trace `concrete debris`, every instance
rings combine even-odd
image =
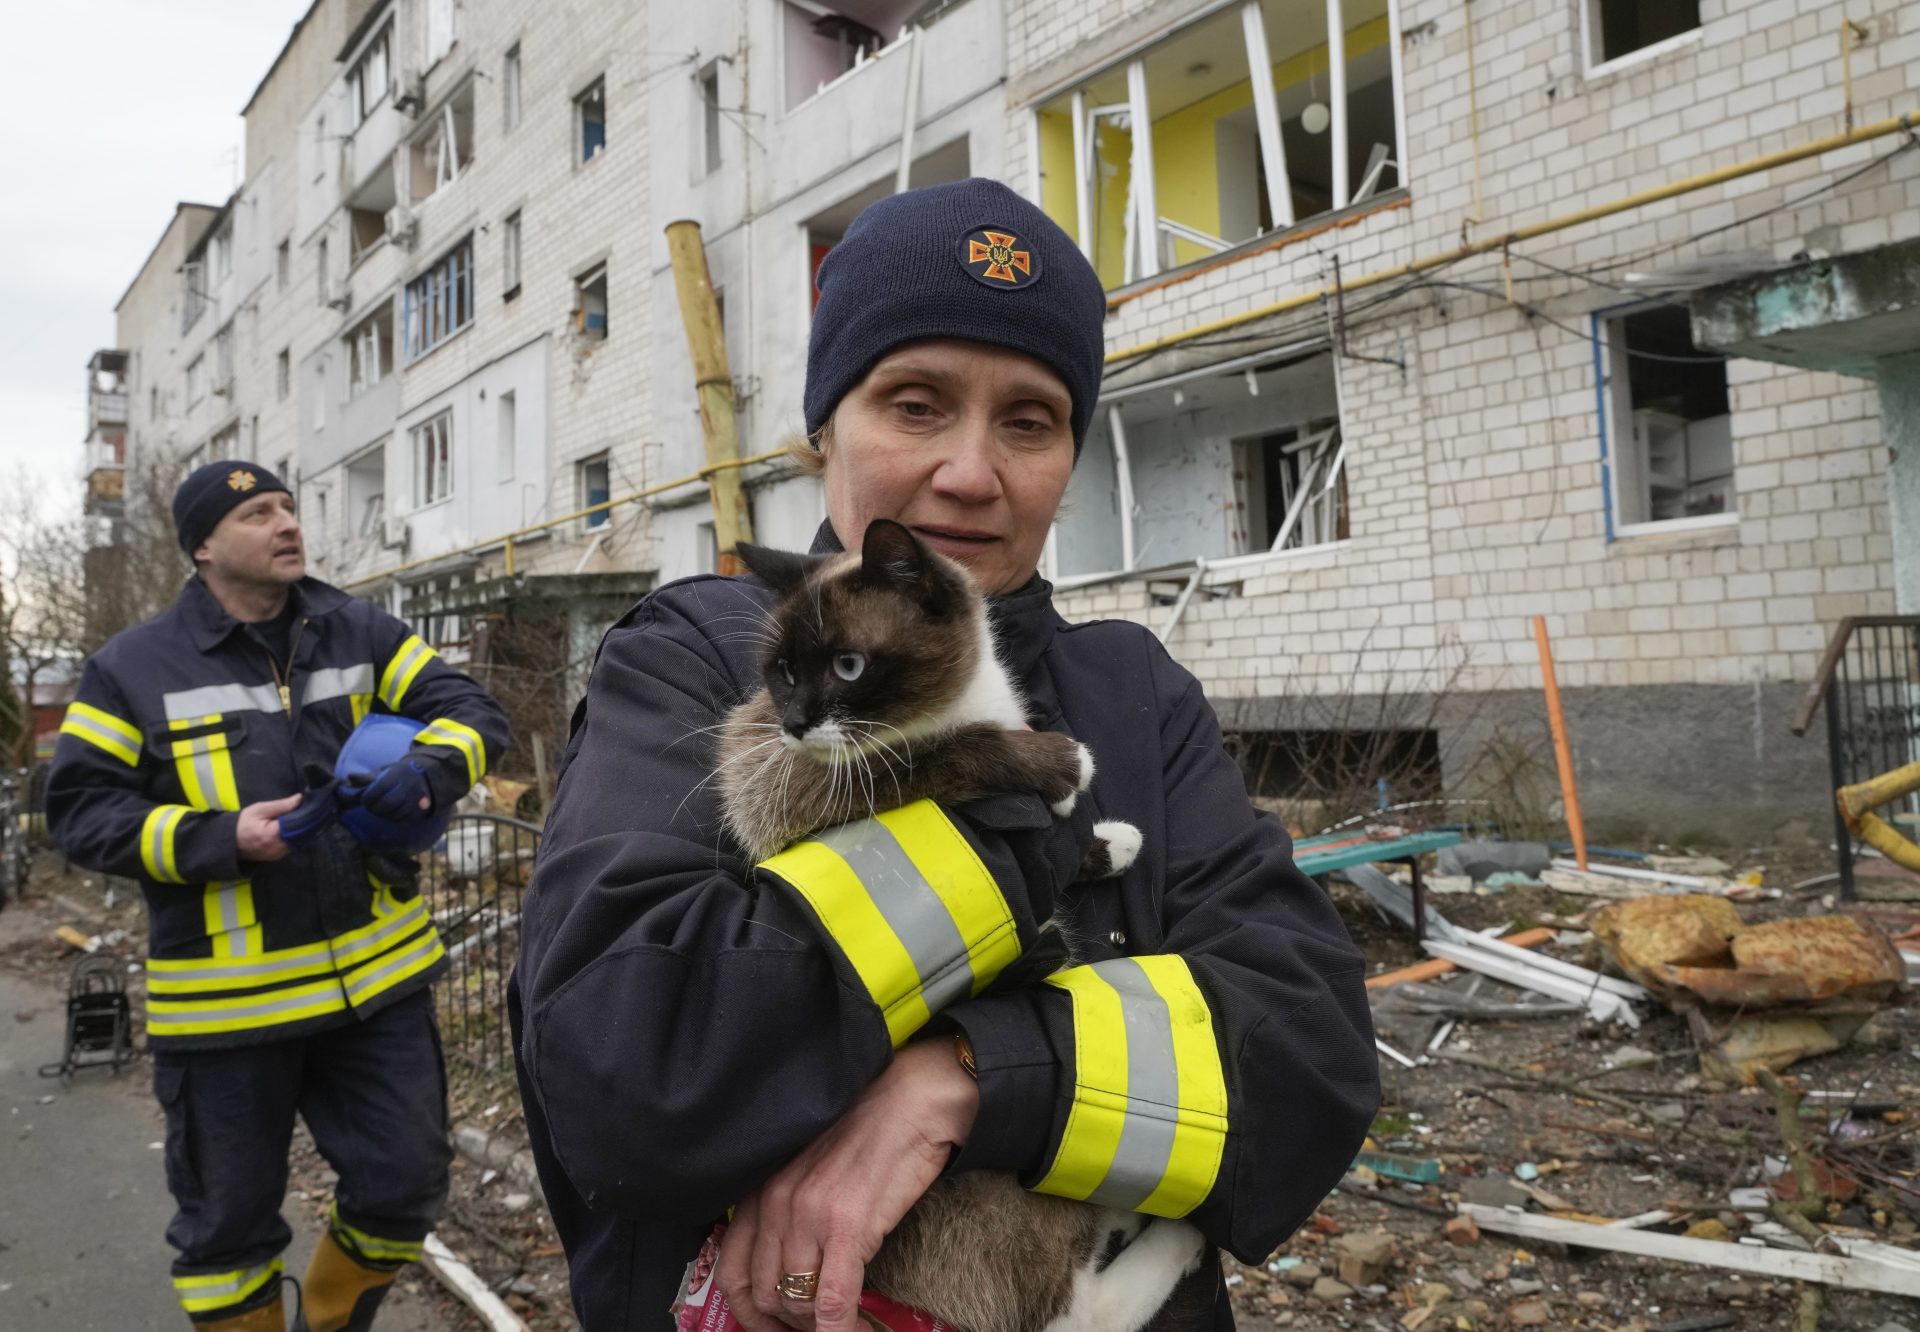
[[[1549,868],[1552,858],[1549,848],[1544,843],[1516,842],[1466,841],[1437,851],[1436,870],[1441,875],[1464,875],[1475,880],[1485,880],[1493,875],[1505,872],[1517,872],[1531,879]]]

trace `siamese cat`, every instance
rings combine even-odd
[[[996,654],[984,598],[963,567],[932,551],[899,523],[878,519],[867,528],[859,554],[805,556],[741,545],[738,555],[781,596],[767,622],[762,651],[763,686],[722,722],[716,779],[725,825],[755,862],[813,832],[924,798],[952,804],[1008,793],[1036,793],[1061,817],[1068,817],[1095,774],[1091,751],[1065,735],[1028,729],[1022,697]],[[1194,1325],[1204,1310],[1171,1307],[1173,1290],[1203,1260],[1205,1241],[1191,1226],[1026,1191],[1010,1173],[977,1172],[940,1179],[897,1226],[867,1269],[868,1287],[967,1332],[1143,1332]],[[1079,871],[1082,879],[1117,876],[1137,858],[1142,838],[1133,824],[1101,821]],[[1036,979],[1070,960],[1054,921],[997,984]]]

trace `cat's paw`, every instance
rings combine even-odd
[[[1074,790],[1063,798],[1051,804],[1050,808],[1057,817],[1065,818],[1070,816],[1077,805],[1078,796],[1090,788],[1095,772],[1095,764],[1091,750],[1086,745],[1075,742],[1074,747],[1077,752],[1078,774]]]
[[[1109,878],[1122,874],[1136,861],[1144,839],[1138,827],[1123,821],[1099,821],[1092,826],[1094,840],[1082,860],[1077,877],[1082,880]]]

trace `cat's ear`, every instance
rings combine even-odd
[[[793,553],[745,543],[738,543],[734,551],[746,568],[759,577],[777,592],[785,595],[799,588],[804,582],[808,574],[819,561],[817,557]]]
[[[930,552],[908,528],[892,520],[876,519],[869,525],[862,543],[862,577],[869,585],[892,587],[912,595],[928,613],[936,616],[945,615],[951,609],[957,592],[951,571]]]

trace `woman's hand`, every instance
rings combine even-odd
[[[953,1148],[965,1143],[978,1109],[978,1086],[958,1062],[951,1040],[937,1038],[904,1047],[841,1119],[737,1207],[722,1243],[715,1284],[748,1332],[774,1332],[786,1326],[823,1332],[854,1332],[865,1267],[887,1235],[944,1170]],[[817,1297],[805,1302],[781,1296],[776,1287],[784,1273],[819,1273]]]

